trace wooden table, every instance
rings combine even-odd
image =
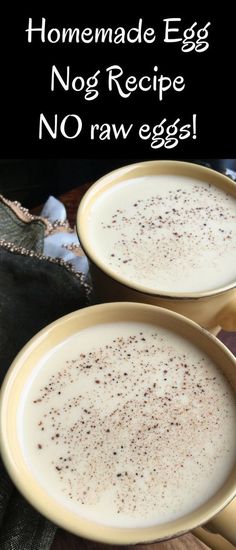
[[[61,529],[58,529],[56,536],[52,545],[51,550],[101,550],[105,548],[112,550],[117,550],[122,547],[116,546],[108,546],[88,541],[75,536]],[[206,550],[213,546],[207,546],[193,535],[190,533],[181,537],[173,539],[170,541],[138,546],[137,548],[141,550]],[[72,226],[75,224],[76,214],[79,203],[82,197],[91,184],[86,184],[68,192],[60,197],[58,198],[62,201],[66,208],[69,221]],[[236,333],[226,333],[222,330],[218,337],[231,349],[236,356]],[[218,550],[229,550],[233,549],[233,546],[225,544],[224,539],[221,540],[217,537],[214,541],[214,547]],[[37,207],[32,210],[32,213],[38,214],[42,207]],[[130,549],[133,547],[127,546],[123,549]]]

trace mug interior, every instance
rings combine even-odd
[[[209,500],[189,514],[175,520],[159,525],[142,528],[119,528],[106,526],[84,519],[62,505],[46,492],[35,478],[27,466],[21,447],[18,429],[18,418],[22,396],[28,380],[39,361],[60,343],[73,334],[83,329],[101,324],[127,321],[153,324],[167,329],[191,342],[208,355],[213,361],[225,374],[236,395],[236,361],[232,354],[214,337],[194,323],[177,314],[158,307],[144,304],[128,303],[112,303],[93,306],[77,311],[62,318],[45,328],[28,343],[16,358],[10,369],[2,386],[1,399],[1,444],[3,460],[10,475],[17,487],[29,502],[41,513],[60,526],[80,536],[105,543],[120,544],[131,544],[161,540],[177,536],[206,522],[222,509],[236,495],[236,456],[234,468],[221,488]]]
[[[120,183],[130,179],[146,176],[164,175],[189,177],[199,181],[197,182],[208,183],[230,194],[236,198],[236,186],[234,182],[227,177],[213,170],[200,165],[186,162],[174,161],[148,161],[126,166],[113,171],[101,178],[90,187],[83,198],[80,204],[77,215],[77,232],[83,249],[88,258],[104,273],[112,279],[133,290],[150,295],[165,298],[192,299],[211,296],[222,293],[236,287],[236,280],[230,283],[215,289],[197,292],[180,292],[170,291],[166,292],[158,289],[154,291],[146,285],[130,280],[121,273],[110,267],[106,261],[99,255],[96,249],[96,245],[92,240],[90,236],[89,229],[91,217],[93,213],[94,206],[100,197],[109,191]]]

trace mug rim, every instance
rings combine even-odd
[[[133,169],[137,169],[145,167],[157,166],[171,168],[177,165],[180,168],[189,168],[193,170],[197,170],[204,175],[212,175],[217,178],[219,182],[221,182],[229,187],[228,191],[231,195],[231,190],[234,190],[236,195],[236,183],[227,176],[211,168],[191,162],[174,160],[151,160],[126,165],[111,171],[107,173],[93,183],[85,193],[78,207],[76,219],[76,230],[81,246],[89,260],[95,264],[102,272],[116,282],[131,290],[153,297],[167,300],[190,301],[200,300],[202,298],[214,297],[225,293],[236,288],[236,279],[231,283],[216,288],[211,290],[192,292],[182,292],[164,291],[152,289],[135,281],[131,281],[120,273],[118,273],[107,265],[105,261],[98,256],[89,239],[83,220],[90,201],[97,192],[101,191],[108,183],[112,183],[113,179],[129,172]],[[213,181],[212,185],[218,187]],[[117,184],[114,180],[113,185]]]
[[[236,496],[236,479],[229,485],[226,480],[220,489],[205,503],[188,514],[166,523],[149,527],[135,528],[116,528],[86,520],[61,505],[42,488],[37,480],[26,465],[17,435],[17,413],[24,384],[23,377],[27,362],[32,361],[35,353],[39,362],[44,345],[48,344],[50,349],[61,341],[60,334],[64,339],[69,335],[74,334],[78,330],[83,330],[84,326],[93,326],[102,323],[114,322],[113,315],[118,316],[118,321],[127,320],[127,312],[131,315],[132,319],[141,322],[155,319],[157,326],[165,326],[165,321],[170,326],[169,330],[186,330],[190,331],[191,337],[190,341],[194,341],[195,336],[201,350],[201,342],[210,346],[228,362],[233,373],[236,365],[236,360],[232,353],[214,336],[194,322],[177,313],[155,306],[147,304],[126,302],[112,302],[88,307],[69,314],[53,322],[38,333],[27,343],[14,360],[4,380],[1,391],[0,404],[0,437],[3,460],[11,478],[24,497],[43,515],[65,529],[85,538],[105,543],[122,545],[127,544],[147,543],[164,540],[178,536],[195,528],[207,522],[225,507]],[[34,367],[34,361],[25,375],[26,382]],[[55,343],[55,337],[58,333],[60,339]],[[10,413],[13,405],[14,415]],[[17,406],[17,397],[19,401]]]

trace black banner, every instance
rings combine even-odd
[[[35,14],[31,8],[10,19],[9,15],[1,14],[1,97],[0,105],[1,127],[1,158],[96,158],[101,157],[126,158],[226,158],[235,158],[235,140],[236,118],[234,76],[235,33],[233,16],[229,14],[211,15],[182,15],[177,8],[171,13],[160,13],[152,8],[145,14],[136,12],[128,18],[119,12],[109,17],[94,14],[78,15],[65,8],[61,14],[57,11],[50,15],[42,9]]]

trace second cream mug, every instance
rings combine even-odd
[[[118,300],[124,300],[144,302],[170,309],[191,319],[210,330],[219,325],[226,330],[236,330],[236,280],[212,290],[207,290],[199,292],[170,292],[160,291],[152,292],[149,288],[134,282],[127,281],[120,273],[114,272],[110,267],[100,256],[90,238],[88,229],[96,202],[118,184],[127,180],[144,176],[167,175],[184,177],[186,182],[188,178],[195,179],[201,182],[210,184],[215,187],[220,189],[236,198],[236,184],[227,177],[217,172],[202,166],[185,162],[173,161],[150,161],[126,166],[111,172],[100,179],[88,190],[80,204],[77,217],[77,230],[82,247],[89,260],[91,277],[96,298],[99,302]]]

